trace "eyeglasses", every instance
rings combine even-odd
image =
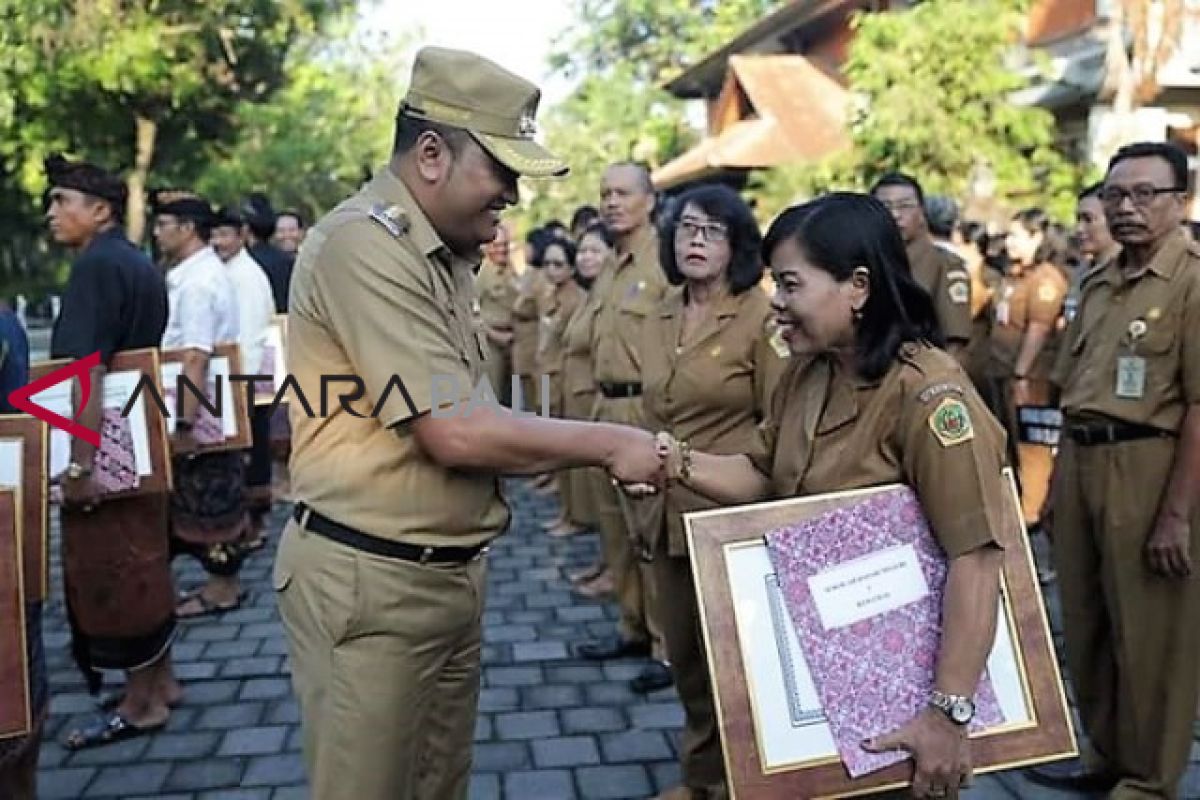
[[[675,230],[676,237],[685,241],[691,241],[699,231],[702,236],[702,240],[707,243],[718,243],[728,241],[728,230],[725,225],[718,223],[701,223],[690,220],[680,220],[677,224]]]
[[[1120,186],[1105,186],[1098,194],[1099,198],[1104,205],[1114,207],[1120,206],[1126,198],[1130,198],[1136,207],[1145,207],[1150,205],[1158,195],[1163,194],[1179,193],[1185,190],[1178,187],[1157,187],[1151,184],[1144,183],[1135,185],[1127,189]]]
[[[905,212],[917,209],[920,205],[915,201],[908,200],[904,201],[898,201],[890,202],[880,201],[883,206],[890,212]]]

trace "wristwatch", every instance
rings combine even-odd
[[[974,702],[968,697],[944,693],[933,689],[928,702],[930,706],[944,713],[951,721],[960,726],[967,725],[974,718],[976,710]]]
[[[92,467],[86,466],[72,460],[68,465],[66,471],[66,475],[70,480],[75,480],[92,475]]]

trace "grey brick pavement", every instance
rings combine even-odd
[[[591,560],[597,549],[594,535],[555,541],[541,534],[539,523],[555,515],[551,503],[510,485],[515,514],[513,529],[497,543],[490,555],[483,674],[471,800],[570,800],[574,798],[643,798],[678,783],[677,750],[682,714],[670,688],[646,699],[632,694],[625,682],[640,670],[638,662],[590,663],[571,658],[574,642],[613,630],[614,609],[573,596],[564,573]],[[87,720],[94,707],[69,659],[60,590],[48,606],[45,633],[54,697],[42,755],[39,785],[42,798],[112,798],[296,800],[307,797],[300,745],[299,714],[288,679],[285,641],[277,618],[269,577],[272,547],[248,560],[242,576],[251,594],[244,607],[223,617],[185,623],[173,652],[180,675],[185,678],[186,699],[163,734],[73,755],[57,744],[70,728]],[[1017,772],[982,777],[966,796],[975,800],[1054,797],[1056,793],[1034,790]],[[183,559],[175,563],[180,587],[196,586],[203,578],[195,564]],[[1200,798],[1200,768],[1192,766],[1184,796]],[[273,534],[281,529],[287,509],[280,507],[272,519]]]

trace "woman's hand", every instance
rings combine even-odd
[[[970,784],[972,772],[969,744],[966,727],[957,725],[941,712],[928,707],[902,728],[863,743],[863,749],[874,754],[901,749],[911,754],[915,763],[912,790],[913,798],[940,798],[957,797],[960,788]]]

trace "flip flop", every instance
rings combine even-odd
[[[150,726],[136,726],[119,713],[114,712],[107,716],[99,718],[93,725],[71,732],[62,744],[66,749],[74,751],[111,744],[160,731],[167,727],[165,722]]]

